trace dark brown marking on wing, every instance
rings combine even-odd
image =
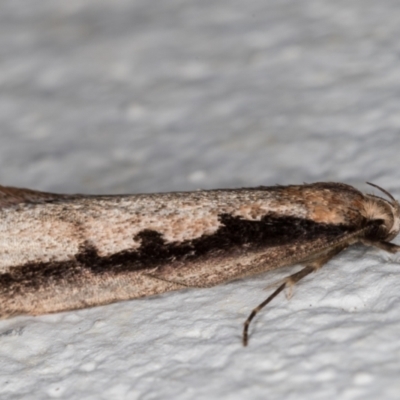
[[[27,289],[35,290],[52,285],[64,285],[76,280],[82,275],[117,274],[121,273],[143,271],[168,264],[177,266],[185,263],[213,257],[220,257],[293,243],[301,243],[322,237],[334,239],[340,236],[354,231],[360,227],[316,223],[310,220],[292,217],[281,217],[274,215],[268,215],[258,221],[248,220],[226,214],[220,215],[221,227],[211,235],[204,235],[196,239],[180,242],[166,242],[160,233],[152,230],[142,230],[135,239],[141,239],[141,245],[138,249],[132,250],[127,249],[109,256],[100,256],[96,248],[89,243],[84,243],[79,253],[75,255],[75,259],[64,261],[30,263],[12,267],[9,272],[0,275],[0,292],[9,294],[21,292]],[[374,227],[375,232],[379,232],[379,228]]]
[[[223,213],[219,218],[223,225],[212,235],[204,235],[196,239],[175,243],[169,243],[165,241],[160,233],[152,230],[145,230],[139,233],[134,239],[141,239],[141,246],[135,250],[125,250],[112,255],[103,257],[99,256],[95,247],[87,243],[82,248],[81,252],[76,255],[77,262],[92,273],[96,274],[110,272],[119,272],[144,270],[176,261],[193,261],[203,257],[218,256],[238,251],[250,251],[262,248],[266,248],[298,242],[310,241],[320,236],[335,238],[341,235],[354,231],[353,227],[338,225],[319,224],[305,219],[290,217],[265,217],[259,221],[246,220]]]

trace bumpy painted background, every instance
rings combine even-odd
[[[163,191],[327,181],[343,181],[371,191],[364,182],[370,179],[400,197],[400,18],[396,1],[266,0],[70,0],[65,2],[49,0],[7,0],[0,4],[0,177],[3,184],[66,192],[103,193]],[[210,289],[184,291],[92,309],[39,317],[22,317],[0,322],[0,399],[248,399],[399,399],[400,387],[400,258],[358,246],[345,252],[297,287],[290,302],[282,294],[256,321],[251,330],[250,347],[241,348],[241,326],[251,309],[270,293],[262,289],[287,274],[288,270]]]

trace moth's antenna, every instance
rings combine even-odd
[[[396,199],[387,191],[375,184],[369,182],[365,182],[369,185],[376,188],[381,191],[385,194],[392,200],[394,201],[392,202],[396,202]]]

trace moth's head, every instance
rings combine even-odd
[[[390,193],[374,184],[367,182],[370,185],[380,190],[389,197],[389,200],[370,194],[365,195],[367,200],[365,209],[368,220],[373,221],[381,221],[379,228],[379,232],[376,232],[377,236],[382,240],[389,241],[396,237],[400,230],[400,204]]]

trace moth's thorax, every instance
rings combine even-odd
[[[365,217],[370,221],[382,220],[383,222],[382,228],[386,231],[382,232],[385,240],[390,240],[397,236],[400,230],[400,204],[396,201],[390,202],[387,200],[377,196],[371,195],[365,195],[365,204],[364,202]]]

